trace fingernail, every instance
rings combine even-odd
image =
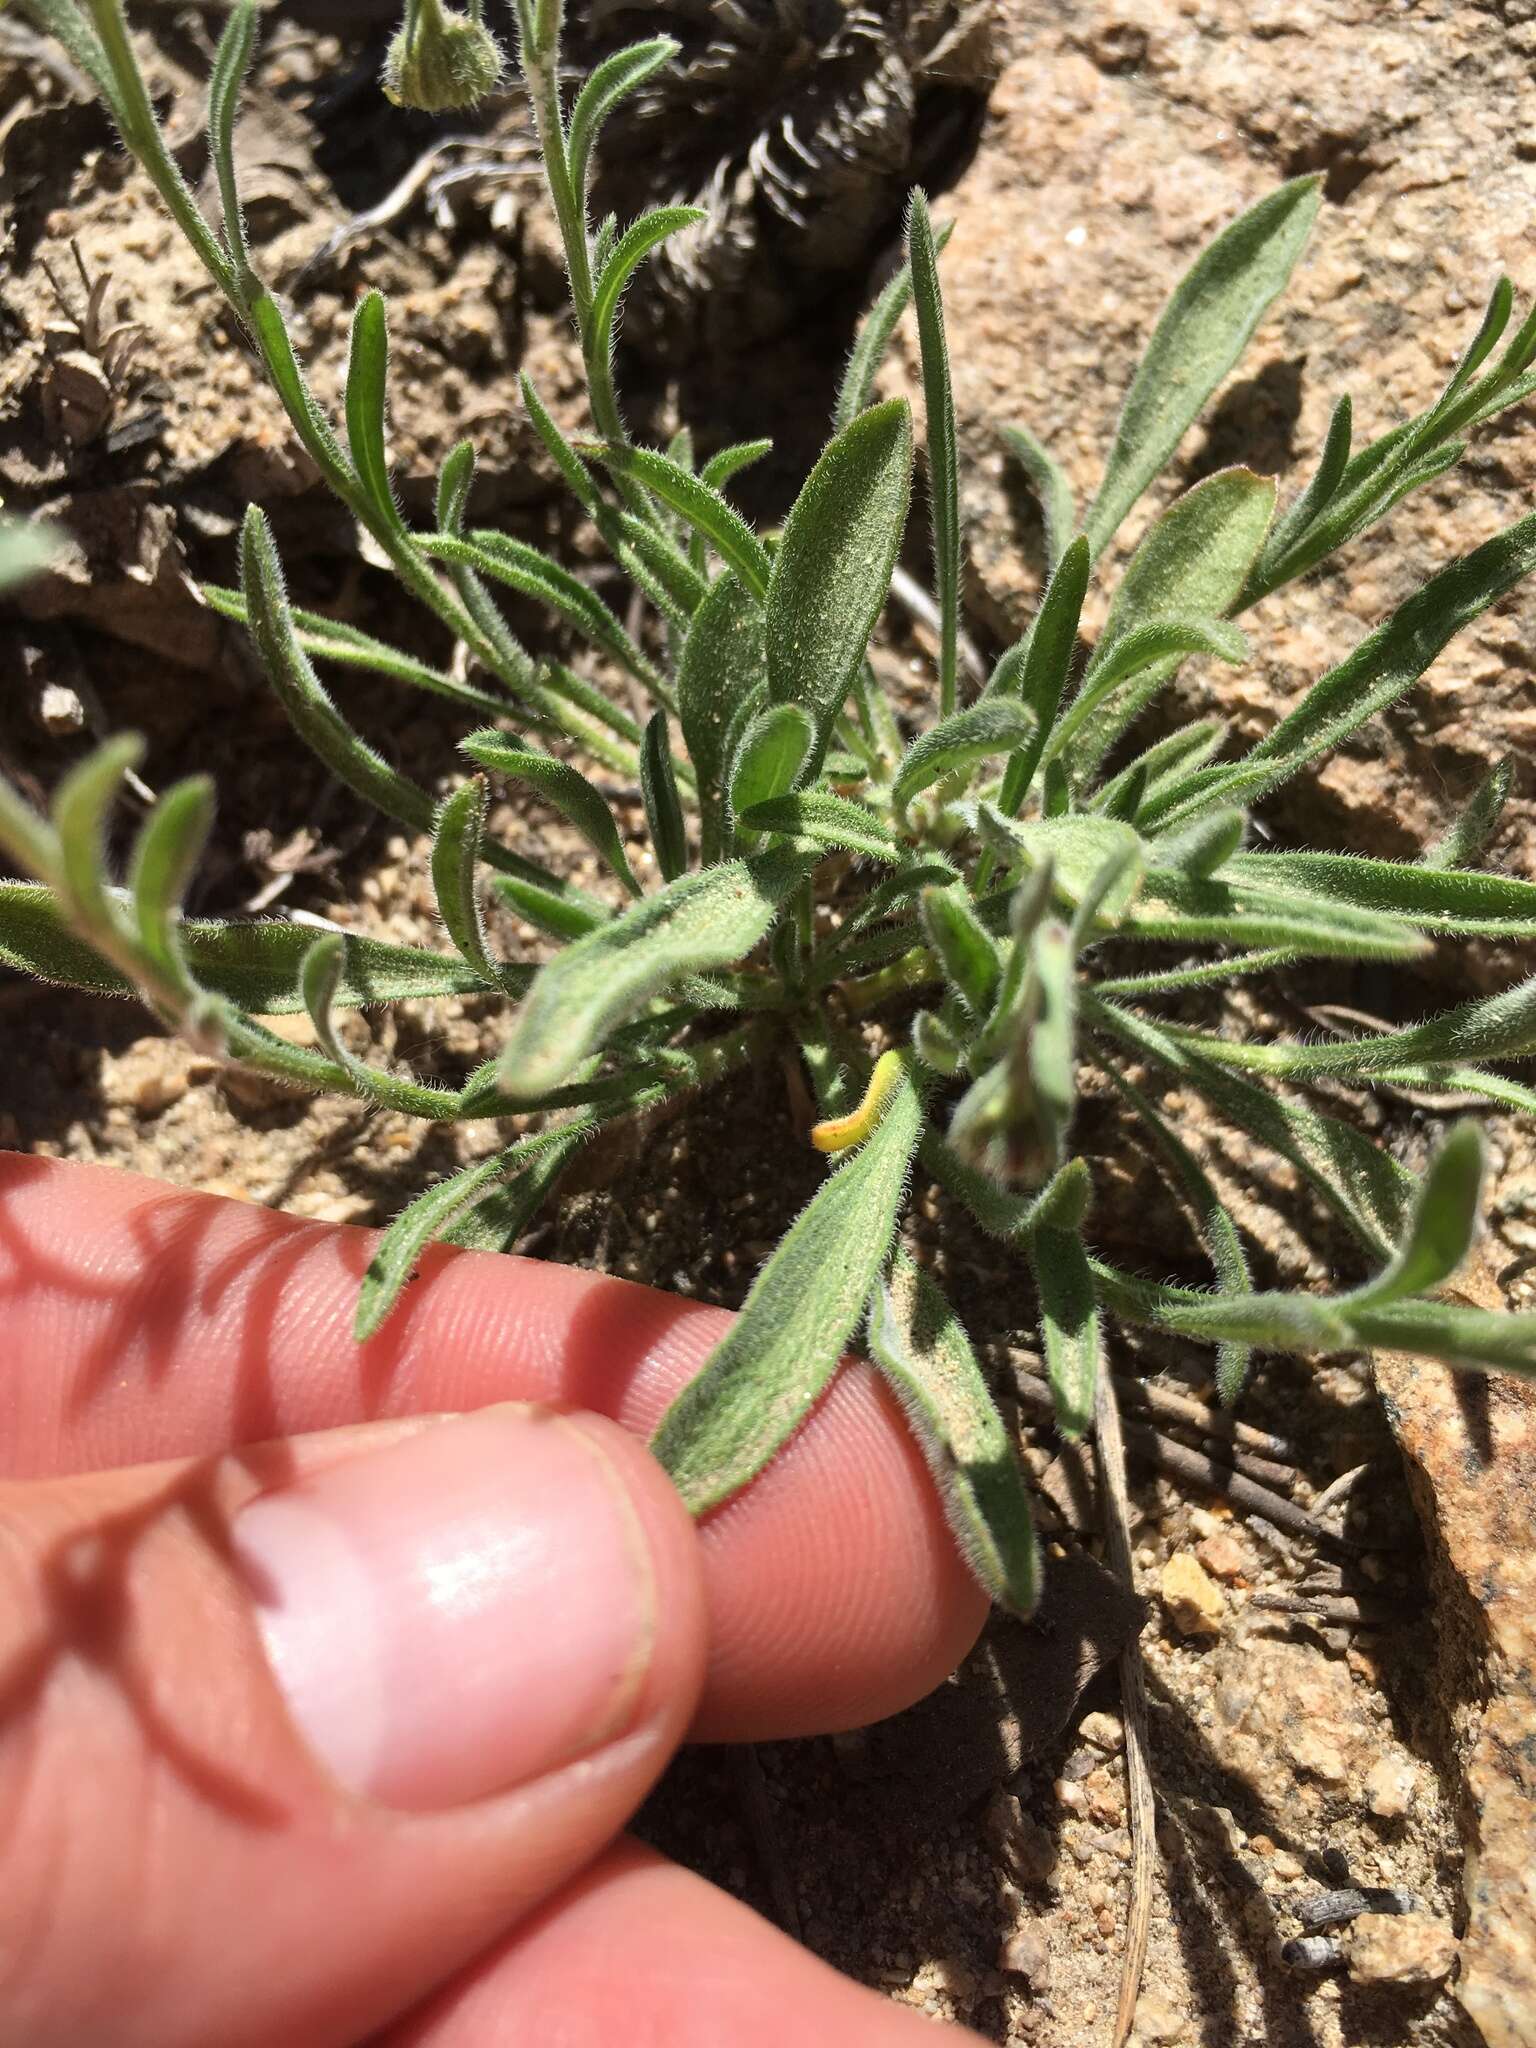
[[[599,1444],[575,1421],[535,1409],[504,1407],[444,1423],[391,1447],[343,1461],[290,1488],[259,1497],[238,1513],[232,1534],[271,1664],[300,1732],[342,1785],[390,1806],[436,1810],[529,1782],[627,1730],[646,1670],[654,1631],[654,1579],[647,1541],[629,1496]]]

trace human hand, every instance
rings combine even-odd
[[[642,1439],[721,1332],[723,1313],[629,1284],[550,1265],[436,1250],[379,1337],[358,1348],[349,1327],[371,1234],[293,1219],[105,1170],[0,1154],[0,2038],[39,2048],[301,2048],[371,2039],[423,2048],[801,2043],[900,2048],[926,2023],[838,1976],[741,1905],[618,1833],[684,1736],[744,1740],[846,1728],[893,1712],[934,1686],[970,1646],[984,1611],[894,1403],[864,1367],[847,1367],[808,1424],[754,1486],[695,1531]]]

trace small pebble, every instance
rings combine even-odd
[[[1134,2019],[1135,2032],[1143,2042],[1151,2044],[1174,2044],[1185,2037],[1188,2017],[1162,1992],[1154,1989],[1143,1991],[1136,2005]]]
[[[1220,1635],[1225,1615],[1225,1599],[1219,1586],[1213,1581],[1195,1556],[1186,1552],[1176,1552],[1164,1565],[1160,1581],[1161,1597],[1176,1627],[1185,1635]]]
[[[1374,1816],[1385,1819],[1401,1818],[1409,1812],[1415,1787],[1414,1775],[1408,1764],[1389,1758],[1383,1758],[1367,1773],[1364,1788],[1367,1807]]]
[[[1442,1981],[1449,1973],[1457,1954],[1457,1941],[1450,1923],[1424,1913],[1392,1914],[1369,1913],[1360,1916],[1345,1931],[1340,1941],[1350,1979],[1359,1984],[1390,1983],[1427,1986]]]
[[[74,734],[82,730],[85,723],[85,709],[77,692],[66,685],[51,681],[43,686],[38,702],[38,715],[43,727],[51,736],[60,737]]]
[[[1115,1754],[1124,1747],[1124,1726],[1119,1716],[1108,1712],[1096,1711],[1086,1716],[1081,1724],[1079,1732],[1083,1740],[1107,1754]]]
[[[1051,1980],[1051,1961],[1045,1937],[1036,1925],[1027,1924],[1016,1929],[1002,1940],[998,1954],[998,1968],[1010,1975],[1024,1978],[1034,1992],[1047,1990]]]
[[[1229,1533],[1221,1532],[1207,1537],[1197,1545],[1195,1555],[1203,1567],[1217,1579],[1230,1582],[1243,1578],[1247,1567],[1243,1549]]]

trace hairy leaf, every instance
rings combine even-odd
[[[712,542],[726,564],[760,602],[767,596],[770,570],[768,555],[761,542],[720,493],[697,476],[656,451],[612,444],[599,450],[602,461],[616,473],[645,486]]]
[[[187,919],[179,934],[189,969],[200,986],[255,1014],[291,1014],[304,1008],[298,978],[303,955],[315,938],[312,928],[277,921],[225,923]],[[43,980],[108,994],[130,994],[129,982],[70,931],[45,885],[0,880],[0,962]],[[476,992],[485,984],[464,960],[356,936],[350,941],[345,973],[333,999],[339,1007],[364,1007],[393,1001]],[[518,990],[532,979],[533,968],[504,968]]]
[[[1212,393],[1236,363],[1266,309],[1285,286],[1306,239],[1322,197],[1320,177],[1301,177],[1266,195],[1210,243],[1182,279],[1162,315],[1127,396],[1103,482],[1083,524],[1096,556],[1104,549],[1125,516],[1170,457]]]
[[[1041,441],[1022,425],[1003,425],[999,430],[1002,440],[1025,472],[1040,507],[1044,531],[1047,571],[1053,575],[1077,529],[1076,499],[1068,475]]]
[[[834,719],[843,706],[884,602],[906,518],[912,467],[911,417],[904,401],[891,401],[862,414],[827,445],[791,510],[772,569],[766,615],[766,646],[770,697],[776,702],[801,704],[816,721],[819,747],[823,752]]]
[[[518,1013],[499,1068],[499,1082],[510,1100],[528,1101],[558,1086],[613,1028],[653,996],[687,976],[736,963],[766,935],[781,904],[812,865],[806,857],[776,849],[748,861],[734,861],[682,877],[576,941],[542,968]]]
[[[525,782],[562,814],[615,872],[633,896],[642,894],[616,823],[603,797],[584,775],[569,764],[533,750],[488,727],[461,741],[461,750],[481,766],[513,780]]]
[[[641,786],[649,833],[663,880],[670,883],[685,871],[689,862],[686,829],[671,752],[669,731],[665,711],[657,710],[646,727],[641,754]]]
[[[642,85],[677,54],[680,46],[671,36],[662,35],[621,48],[595,66],[583,84],[571,111],[566,140],[571,185],[579,196],[585,192],[591,156],[604,122],[623,99]]]
[[[892,787],[892,801],[899,814],[905,811],[915,797],[929,785],[974,766],[978,761],[1025,745],[1036,728],[1035,714],[1005,697],[991,696],[950,715],[915,740],[901,762]]]
[[[1455,869],[1469,867],[1478,858],[1497,827],[1512,786],[1515,757],[1506,754],[1481,780],[1461,813],[1447,832],[1421,855],[1419,865],[1429,869]]]
[[[1385,1306],[1411,1296],[1433,1292],[1459,1269],[1469,1250],[1479,1222],[1486,1152],[1478,1126],[1465,1120],[1452,1129],[1432,1160],[1417,1195],[1405,1237],[1386,1268],[1350,1297],[1351,1312]]]
[[[925,397],[926,449],[936,597],[939,609],[939,696],[941,715],[951,714],[956,704],[960,568],[958,465],[954,403],[933,229],[924,194],[914,189],[910,203],[907,237]]]
[[[1038,1596],[1039,1560],[1029,1496],[1009,1437],[961,1322],[935,1282],[898,1245],[886,1277],[871,1297],[867,1332],[871,1356],[893,1388],[926,1459],[959,1548],[975,1578],[994,1601],[1023,1618],[1031,1614]]]
[[[762,609],[736,577],[726,572],[717,578],[689,624],[679,665],[677,687],[678,712],[687,751],[698,776],[703,856],[706,864],[718,856],[722,799],[733,746],[733,730],[753,699],[766,688],[767,670]]]
[[[1276,893],[1298,891],[1377,915],[1398,918],[1422,930],[1518,940],[1536,938],[1536,884],[1497,874],[1448,870],[1340,854],[1304,853],[1248,853],[1230,862],[1226,878],[1234,883],[1252,883]]]
[[[911,1077],[905,1077],[869,1138],[836,1167],[782,1240],[755,1282],[740,1313],[699,1374],[670,1405],[650,1446],[696,1516],[739,1493],[802,1424],[836,1368],[887,1257],[921,1124],[921,1103]]]
[[[1094,1278],[1079,1230],[1040,1226],[1028,1238],[1029,1261],[1040,1299],[1042,1338],[1048,1377],[1055,1400],[1057,1426],[1070,1440],[1081,1436],[1092,1420],[1098,1376],[1102,1369],[1100,1324]]]
[[[349,450],[359,481],[380,524],[396,530],[403,525],[391,484],[386,444],[386,416],[388,365],[387,315],[382,293],[370,289],[358,303],[353,316],[345,394],[345,408]]]
[[[708,217],[701,209],[687,206],[657,208],[637,218],[618,240],[603,265],[594,287],[590,326],[589,357],[594,361],[605,363],[611,359],[617,315],[621,297],[635,271],[650,252],[671,235]]]
[[[901,851],[887,828],[864,805],[825,791],[808,791],[789,794],[756,803],[739,820],[753,831],[783,833],[811,841],[814,845],[860,853],[889,864],[901,858]]]
[[[779,704],[767,707],[750,720],[740,734],[729,769],[728,812],[738,822],[745,811],[782,796],[796,786],[816,741],[812,719],[796,704]]]
[[[1170,828],[1215,803],[1251,803],[1283,784],[1313,760],[1334,749],[1371,718],[1406,693],[1453,637],[1536,566],[1536,516],[1535,512],[1437,574],[1337,666],[1316,682],[1301,702],[1241,763],[1208,767],[1180,781],[1151,808],[1152,819]]]

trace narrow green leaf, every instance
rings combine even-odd
[[[538,1134],[549,1139],[548,1145],[506,1179],[493,1184],[466,1209],[461,1209],[437,1234],[439,1240],[461,1248],[501,1253],[511,1250],[555,1190],[568,1165],[593,1135],[594,1120],[584,1117],[557,1130]]]
[[[493,530],[477,529],[465,539],[451,535],[418,536],[415,543],[425,552],[451,564],[462,564],[503,584],[557,613],[659,696],[655,670],[602,600],[576,577],[532,547]]]
[[[956,885],[961,879],[958,871],[940,856],[926,855],[877,884],[830,942],[833,949],[839,949],[889,916],[906,912],[911,898],[928,886],[944,887]],[[838,962],[837,973],[845,972],[845,963]],[[909,933],[912,929],[910,922],[905,927]]]
[[[1203,766],[1224,745],[1229,729],[1223,721],[1211,719],[1184,725],[1140,753],[1094,795],[1087,808],[1110,816],[1127,816],[1125,812],[1113,808],[1132,776],[1143,775],[1143,798],[1155,796],[1173,779]],[[1129,823],[1138,823],[1138,816],[1129,816]]]
[[[1404,1030],[1314,1044],[1217,1040],[1176,1028],[1171,1034],[1220,1063],[1298,1079],[1315,1076],[1368,1077],[1408,1065],[1525,1058],[1536,1052],[1536,976],[1498,995],[1462,1005]]]
[[[1018,691],[1023,705],[1033,713],[1036,723],[1031,740],[1007,766],[998,806],[1006,817],[1016,816],[1030,790],[1053,733],[1075,653],[1079,621],[1092,565],[1087,542],[1080,536],[1067,546],[1045,592],[1018,668]],[[1003,690],[1002,663],[988,686],[988,693]]]
[[[718,490],[657,451],[609,443],[597,451],[602,462],[615,473],[651,491],[706,537],[759,602],[766,597],[771,567],[766,549]]]
[[[345,394],[345,408],[349,449],[355,470],[381,525],[398,530],[404,528],[390,479],[386,442],[386,418],[388,363],[387,316],[383,294],[370,289],[358,303],[353,316]]]
[[[492,878],[493,891],[506,907],[538,931],[562,941],[579,938],[611,921],[608,908],[581,892],[567,888],[559,890],[525,878],[499,874]]]
[[[1251,876],[1267,895],[1284,894],[1284,878],[1276,877],[1271,885],[1264,867],[1250,869],[1235,859],[1243,843],[1248,821],[1245,813],[1233,806],[1212,811],[1178,833],[1161,837],[1153,843],[1152,856],[1159,870],[1172,870],[1197,880],[1212,879],[1225,868],[1229,884]],[[1149,894],[1157,894],[1156,877],[1149,883]],[[1330,895],[1334,892],[1314,889],[1305,893]]]
[[[1451,1278],[1465,1260],[1479,1224],[1486,1152],[1480,1129],[1468,1120],[1454,1126],[1430,1163],[1415,1202],[1404,1240],[1383,1272],[1347,1298],[1350,1312],[1386,1306],[1411,1296],[1430,1293]]]
[[[459,534],[463,530],[475,475],[476,458],[474,444],[465,438],[455,444],[444,461],[439,474],[435,503],[436,523],[445,532]]]
[[[622,511],[612,516],[611,527],[621,562],[634,573],[637,566],[645,573],[635,578],[674,628],[684,628],[706,594],[709,582],[672,537],[632,513]]]
[[[1078,528],[1075,494],[1065,471],[1031,430],[1019,425],[1004,425],[999,430],[1003,442],[1025,472],[1040,507],[1044,531],[1047,573],[1053,575]]]
[[[444,801],[438,812],[431,859],[433,885],[438,911],[450,940],[464,959],[489,987],[502,986],[501,971],[490,957],[480,910],[477,875],[485,831],[487,796],[485,778],[476,775]]]
[[[641,786],[649,833],[662,879],[669,883],[685,872],[688,862],[686,831],[670,747],[670,736],[665,711],[657,710],[646,727],[641,754]]]
[[[928,786],[968,769],[984,759],[1025,746],[1037,726],[1033,712],[1005,697],[991,696],[950,715],[916,739],[903,758],[891,789],[892,801],[898,814],[904,813],[915,797]]]
[[[143,758],[144,740],[137,734],[123,734],[104,742],[69,771],[55,791],[50,812],[57,837],[59,880],[81,919],[88,925],[107,930],[114,922],[108,886],[107,820],[125,775]]]
[[[1053,1172],[1065,1163],[1066,1138],[1076,1106],[1076,998],[1074,948],[1070,932],[1054,921],[1043,921],[1030,938],[1030,969],[1025,1000],[1032,1019],[1025,1041],[1033,1107],[1042,1149]],[[1030,999],[1029,982],[1033,982],[1039,994]]]
[[[715,490],[720,492],[739,473],[760,461],[772,452],[773,442],[766,438],[728,445],[721,449],[705,463],[700,471],[701,480]]]
[[[1123,731],[1133,720],[1124,714],[1133,702],[1137,713],[1188,655],[1201,655],[1239,666],[1250,653],[1247,638],[1238,627],[1212,615],[1180,614],[1150,618],[1119,636],[1091,665],[1049,748],[1051,755],[1064,754],[1086,726],[1090,732],[1080,748],[1084,775],[1096,768],[1112,737],[1107,731],[1110,724]],[[1123,685],[1138,685],[1100,721],[1104,731],[1093,731],[1095,720]]]
[[[754,716],[742,732],[736,746],[728,773],[728,808],[730,816],[738,822],[744,812],[790,792],[802,773],[816,741],[812,719],[799,705],[786,703],[771,705]]]
[[[954,403],[933,229],[924,193],[914,189],[910,203],[907,238],[925,396],[926,452],[934,559],[935,593],[939,609],[939,697],[941,716],[952,714],[956,703],[960,565],[958,465]]]
[[[1487,1311],[1434,1301],[1407,1301],[1351,1312],[1349,1297],[1316,1298],[1285,1293],[1213,1298],[1191,1290],[1140,1280],[1096,1259],[1091,1266],[1106,1301],[1120,1319],[1209,1342],[1237,1341],[1276,1351],[1304,1354],[1366,1349],[1402,1350],[1465,1368],[1536,1375],[1536,1315]]]
[[[595,284],[590,325],[589,355],[593,361],[604,363],[611,361],[617,312],[624,290],[643,259],[666,238],[708,217],[701,209],[687,206],[656,208],[637,219],[622,235],[604,263]]]
[[[520,373],[519,386],[525,406],[540,438],[573,495],[594,520],[601,520],[602,502],[592,474],[550,414],[526,373]],[[440,512],[438,524],[446,531],[457,532],[460,526],[443,518]]]
[[[350,465],[327,419],[317,406],[295,356],[280,307],[268,292],[257,290],[247,309],[270,379],[302,443],[342,502],[360,510],[367,500],[360,480]]]
[[[1536,567],[1536,516],[1535,512],[1437,574],[1338,665],[1315,683],[1300,705],[1239,763],[1206,768],[1176,784],[1153,808],[1153,820],[1171,828],[1215,803],[1251,803],[1270,793],[1319,756],[1332,751],[1371,718],[1404,695],[1457,633]]]
[[[962,1556],[989,1597],[1010,1612],[1027,1619],[1038,1598],[1039,1560],[1029,1496],[1014,1449],[963,1327],[938,1286],[898,1244],[887,1275],[871,1296],[867,1333],[871,1356],[894,1390],[925,1457]]]
[[[1120,644],[1162,619],[1218,620],[1235,605],[1274,516],[1276,483],[1238,466],[1215,473],[1175,500],[1147,532],[1125,570],[1082,686],[1057,735],[1053,752],[1072,747],[1068,763],[1079,777],[1094,767],[1176,669],[1178,660],[1136,664],[1122,674],[1139,677],[1134,688],[1099,680],[1112,663],[1125,661]],[[1241,659],[1247,645],[1238,637],[1216,651],[1225,659]]]
[[[1048,1377],[1055,1400],[1057,1428],[1070,1440],[1082,1436],[1092,1420],[1098,1376],[1102,1368],[1100,1326],[1094,1278],[1080,1232],[1052,1227],[1035,1229],[1028,1241],[1029,1261],[1040,1300],[1042,1338]]]
[[[912,430],[908,407],[898,399],[864,412],[827,445],[790,512],[772,568],[766,614],[766,645],[770,696],[775,703],[799,703],[813,715],[823,751],[834,719],[845,702],[886,596],[906,517],[912,466]]]
[[[740,816],[740,822],[753,831],[781,833],[811,841],[814,845],[858,853],[891,864],[903,857],[896,841],[879,819],[863,804],[820,790],[794,793],[757,803]]]
[[[911,1039],[914,1052],[923,1066],[940,1076],[951,1077],[959,1071],[964,1058],[964,1047],[954,1031],[938,1013],[921,1009],[912,1018]]]
[[[345,666],[381,674],[493,717],[506,714],[509,699],[463,682],[441,670],[434,669],[352,625],[294,607],[289,614],[297,641],[304,653]],[[243,626],[249,623],[243,594],[220,586],[205,584],[199,586],[211,609]]]
[[[1343,854],[1258,852],[1241,855],[1226,870],[1230,883],[1249,883],[1279,893],[1295,890],[1381,916],[1395,917],[1420,930],[1518,940],[1536,938],[1536,883],[1496,874],[1399,863]],[[1158,841],[1157,856],[1161,862],[1165,842]]]
[[[629,861],[627,850],[607,802],[579,770],[489,728],[471,735],[460,743],[461,751],[481,766],[509,778],[525,782],[562,814],[612,869],[635,898],[643,893]]]
[[[677,698],[684,743],[698,777],[702,835],[702,857],[706,864],[718,857],[722,798],[733,745],[732,731],[748,705],[767,688],[763,611],[736,577],[726,572],[717,578],[689,624],[678,669]]]
[[[1030,869],[1051,861],[1057,898],[1076,910],[1096,890],[1108,862],[1115,861],[1120,882],[1108,898],[1099,898],[1103,921],[1112,928],[1123,915],[1139,887],[1147,850],[1136,831],[1125,822],[1084,814],[1019,822],[1002,816],[984,801],[978,808],[978,828],[984,840],[1009,862],[1021,860]]]
[[[249,252],[234,166],[234,129],[241,91],[255,51],[257,35],[257,10],[251,0],[244,0],[230,12],[218,43],[210,75],[207,122],[208,143],[220,194],[224,245],[238,276],[244,281],[250,277]]]
[[[1480,781],[1464,809],[1446,833],[1421,854],[1419,865],[1430,870],[1452,870],[1470,867],[1480,855],[1497,827],[1512,786],[1514,765],[1514,755],[1505,755]]]
[[[207,843],[214,815],[214,787],[210,776],[187,777],[163,793],[141,829],[133,850],[128,881],[140,945],[169,984],[180,986],[190,1001],[197,991],[187,969],[179,938],[182,901]]]
[[[859,326],[834,408],[833,430],[840,433],[871,405],[876,377],[891,338],[912,294],[911,266],[906,263],[890,278]],[[944,224],[937,232],[936,248],[942,254],[953,232],[953,222]]]
[[[1353,427],[1351,398],[1346,393],[1335,405],[1316,472],[1304,492],[1274,523],[1251,575],[1261,584],[1271,564],[1281,562],[1294,543],[1313,526],[1341,487],[1348,464]]]
[[[592,152],[605,121],[623,99],[636,90],[677,55],[680,46],[672,37],[663,35],[622,48],[595,66],[584,82],[571,111],[566,140],[571,187],[579,196],[585,193]]]
[[[1342,1121],[1276,1095],[1229,1072],[1210,1057],[1211,1044],[1195,1047],[1171,1028],[1103,1000],[1096,992],[1084,995],[1084,1011],[1091,1024],[1188,1083],[1206,1097],[1227,1121],[1294,1166],[1372,1254],[1388,1255],[1400,1236],[1418,1182],[1388,1153]]]
[[[610,1030],[662,990],[689,975],[732,965],[746,956],[767,933],[781,904],[810,870],[806,857],[775,850],[749,861],[733,861],[681,878],[579,939],[541,969],[516,1018],[499,1070],[500,1084],[509,1097],[524,1102],[560,1085],[584,1057],[601,1046]]]
[[[355,1094],[384,1108],[437,1122],[455,1119],[459,1105],[457,1091],[426,1085],[371,1066],[351,1053],[341,1041],[332,1013],[346,970],[347,937],[337,932],[311,938],[300,965],[299,980],[301,994],[322,1053],[343,1076]],[[230,1050],[240,1050],[232,1038]]]
[[[1427,942],[1401,920],[1353,908],[1331,896],[1303,894],[1298,888],[1268,889],[1160,866],[1149,872],[1137,902],[1125,914],[1122,926],[1145,938],[1180,944],[1213,942],[1246,948],[1287,948],[1296,954],[1385,960],[1413,958],[1427,950]]]
[[[671,1404],[650,1444],[696,1517],[744,1488],[800,1426],[827,1384],[863,1312],[888,1253],[922,1119],[920,1100],[910,1077],[904,1077],[871,1136],[838,1165],[784,1237],[753,1285],[743,1309],[700,1373]]]
[[[1001,973],[1001,958],[995,941],[982,925],[962,890],[947,888],[927,888],[921,896],[921,914],[926,935],[941,964],[946,981],[955,990],[970,1015],[979,1021],[987,1016]]]
[[[469,1210],[486,1190],[495,1186],[568,1134],[563,1128],[523,1138],[504,1151],[469,1166],[415,1198],[382,1235],[364,1276],[354,1318],[354,1335],[360,1343],[373,1336],[394,1309],[425,1248],[448,1233],[456,1219]]]
[[[1127,396],[1103,482],[1083,524],[1096,556],[1103,550],[1125,516],[1167,462],[1213,392],[1237,362],[1265,311],[1287,282],[1309,232],[1321,199],[1321,179],[1314,175],[1294,180],[1269,194],[1227,227],[1202,253],[1178,285],[1162,315]]]

